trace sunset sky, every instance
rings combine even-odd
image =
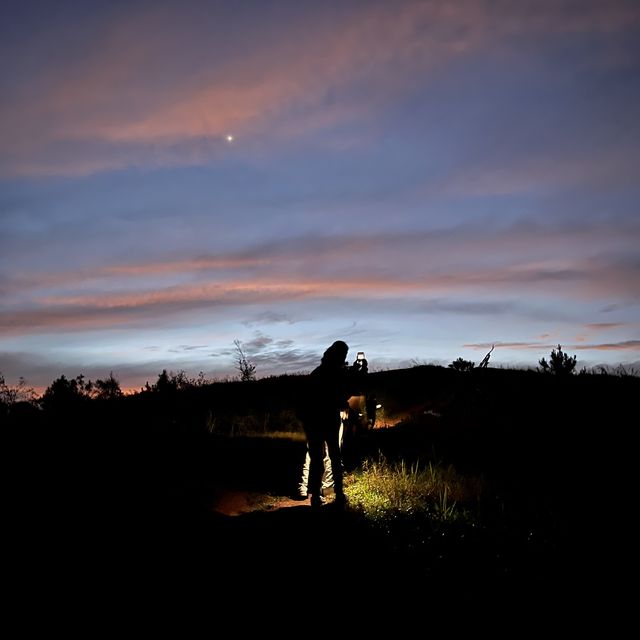
[[[39,389],[61,375],[105,378],[111,370],[127,389],[153,382],[162,369],[214,376],[234,374],[234,339],[240,340],[260,376],[311,370],[329,344],[339,338],[350,344],[350,361],[363,349],[373,370],[409,366],[414,362],[447,364],[460,356],[478,363],[493,344],[492,366],[533,367],[559,343],[584,366],[640,362],[640,2],[609,0],[257,1],[2,1],[0,26],[0,372],[12,383],[20,376]]]

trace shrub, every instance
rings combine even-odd
[[[466,360],[460,357],[448,365],[448,367],[458,371],[470,371],[475,368],[475,363],[471,361]]]
[[[252,381],[256,379],[256,365],[249,361],[242,348],[239,340],[234,340],[237,352],[236,360],[237,364],[236,367],[240,372],[240,381]]]
[[[544,357],[539,360],[540,369],[544,372],[548,373],[552,373],[556,375],[569,375],[573,374],[577,363],[577,356],[570,356],[562,351],[561,345],[558,345],[557,349],[552,349],[550,356],[550,360],[548,363]]]

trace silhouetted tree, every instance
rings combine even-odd
[[[173,374],[169,374],[164,368],[158,376],[156,383],[148,387],[149,390],[158,393],[166,394],[171,393],[177,390],[177,385]]]
[[[155,384],[151,385],[147,382],[142,390],[148,392],[171,393],[179,390],[183,390],[195,387],[200,387],[214,382],[206,378],[205,374],[201,371],[196,378],[190,378],[184,370],[180,370],[175,373],[172,371],[168,372],[165,368],[158,377]]]
[[[551,373],[558,375],[569,375],[573,374],[577,363],[577,356],[570,356],[562,351],[561,345],[558,345],[557,349],[552,349],[550,356],[550,360],[548,363],[544,357],[539,360],[540,369],[544,372]]]
[[[256,376],[255,372],[256,368],[255,364],[251,363],[246,356],[241,346],[240,341],[236,339],[234,342],[237,352],[236,368],[240,371],[240,381],[250,381],[255,380]]]
[[[33,403],[36,399],[36,393],[34,389],[27,386],[26,380],[22,377],[19,378],[17,385],[11,385],[6,382],[4,377],[0,372],[0,403],[10,406],[20,402],[28,402]]]
[[[105,400],[112,400],[122,396],[123,394],[119,381],[114,377],[113,372],[110,372],[109,377],[104,380],[97,379],[93,385],[93,397]]]
[[[458,371],[470,371],[475,367],[475,363],[471,361],[465,360],[461,357],[460,357],[448,365],[448,367]]]
[[[42,398],[43,405],[45,409],[50,409],[67,408],[72,407],[83,401],[90,399],[93,385],[90,381],[86,382],[84,376],[80,375],[72,379],[68,379],[63,374],[59,379],[54,380],[51,384],[45,391]]]
[[[214,380],[207,378],[204,372],[200,371],[195,379],[192,379],[191,382],[192,386],[199,387],[209,385],[214,383]]]

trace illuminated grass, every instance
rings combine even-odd
[[[256,432],[248,431],[241,434],[243,437],[271,439],[286,440],[290,440],[296,442],[301,442],[306,441],[305,433],[286,431]]]
[[[463,521],[472,519],[471,506],[478,502],[482,489],[482,482],[477,479],[469,479],[459,475],[452,466],[444,467],[429,462],[425,467],[415,464],[409,466],[403,461],[392,465],[381,455],[378,460],[366,460],[360,470],[346,477],[345,492],[352,508],[360,512],[366,517],[377,522],[384,522],[400,517],[412,516],[444,522]]]

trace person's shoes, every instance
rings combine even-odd
[[[293,499],[302,501],[308,499],[308,493],[304,490],[300,489],[294,494]]]
[[[311,506],[315,508],[319,508],[325,504],[326,503],[326,499],[322,496],[320,496],[312,495],[311,500]]]
[[[345,508],[347,504],[347,500],[345,494],[343,493],[337,493],[335,497],[334,504],[337,508],[341,509]]]

